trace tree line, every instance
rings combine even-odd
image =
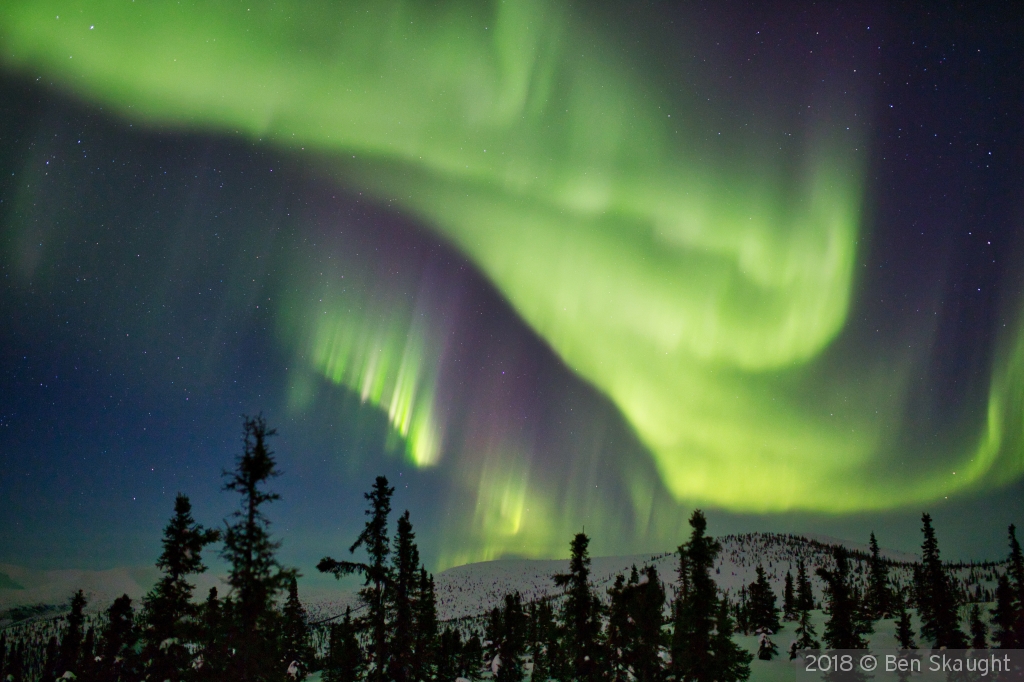
[[[864,649],[877,619],[895,618],[897,646],[909,651],[926,641],[937,648],[1024,648],[1024,559],[1012,524],[1009,528],[1010,552],[996,589],[990,632],[977,603],[973,605],[964,631],[959,613],[961,597],[941,559],[930,516],[922,516],[922,562],[914,566],[913,585],[905,588],[888,579],[889,566],[871,533],[866,589],[860,590],[851,578],[849,550],[833,546],[831,565],[815,569],[824,586],[823,605],[827,618],[820,640],[809,615],[816,605],[807,565],[800,559],[795,577],[787,572],[780,604],[762,566],[732,601],[711,576],[722,545],[707,533],[707,519],[699,509],[690,516],[690,539],[678,547],[674,597],[669,604],[666,587],[654,566],[632,567],[629,575],[619,574],[603,599],[590,578],[589,536],[581,532],[572,537],[568,572],[552,576],[562,594],[525,603],[519,593],[509,594],[487,614],[482,634],[438,621],[433,577],[421,563],[409,511],[398,517],[392,536],[390,522],[393,487],[380,475],[366,494],[366,523],[343,560],[324,556],[316,569],[339,578],[362,576],[358,608],[331,620],[326,646],[319,656],[312,643],[310,622],[297,595],[297,570],[280,565],[264,509],[279,497],[267,485],[279,472],[266,440],[275,434],[261,415],[243,420],[243,448],[223,488],[240,496],[239,508],[216,530],[195,522],[188,497],[179,494],[163,537],[159,580],[136,609],[128,595],[116,599],[94,626],[86,628],[84,592],[74,593],[65,625],[42,642],[0,634],[0,681],[29,682],[71,679],[87,682],[189,681],[291,682],[319,670],[325,682],[415,682],[494,679],[498,682],[576,682],[730,682],[748,679],[753,656],[733,640],[737,632],[757,634],[757,657],[768,661],[780,654],[774,638],[787,622],[793,625],[790,659],[803,649]],[[229,567],[226,597],[212,587],[204,600],[196,600],[191,579],[206,570],[201,554],[217,541]],[[917,608],[922,624],[919,634],[913,627],[908,609]]]

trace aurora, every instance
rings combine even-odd
[[[345,189],[410,217],[451,244],[491,282],[519,316],[575,374],[614,404],[650,456],[657,485],[640,470],[617,470],[635,518],[649,518],[655,487],[664,486],[676,504],[705,504],[735,512],[820,512],[836,514],[900,508],[1005,485],[1020,477],[1024,343],[1016,298],[1003,301],[1009,324],[999,329],[987,367],[987,393],[966,437],[939,447],[905,441],[905,420],[921,360],[895,342],[868,358],[843,351],[871,235],[868,197],[873,85],[861,75],[876,65],[868,26],[848,40],[848,51],[822,57],[827,79],[810,69],[777,92],[757,78],[785,65],[750,66],[712,105],[700,65],[651,62],[659,47],[637,48],[573,3],[544,0],[487,3],[453,2],[156,3],[11,1],[0,12],[1,57],[8,72],[49,78],[62,89],[147,129],[198,132],[248,140],[300,158]],[[301,247],[287,260],[272,301],[276,338],[297,366],[285,388],[289,409],[300,413],[316,401],[319,382],[342,387],[387,415],[390,444],[419,469],[457,460],[457,477],[477,500],[466,524],[491,532],[486,549],[453,549],[445,564],[517,551],[542,556],[565,532],[539,521],[556,515],[554,502],[531,468],[530,444],[496,437],[467,455],[444,407],[453,392],[446,326],[426,286],[402,279],[419,297],[395,296],[360,259],[344,254],[311,270],[317,250]],[[922,343],[935,329],[914,332]]]

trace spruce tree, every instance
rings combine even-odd
[[[461,634],[457,628],[446,627],[441,633],[439,640],[439,644],[436,654],[436,676],[438,680],[454,680],[463,675],[460,665],[462,650]]]
[[[361,546],[365,548],[368,558],[366,563],[338,561],[326,556],[318,564],[318,571],[333,574],[338,579],[356,572],[364,575],[364,584],[359,593],[361,602],[367,608],[367,614],[359,626],[369,630],[370,636],[369,666],[369,682],[385,682],[388,678],[388,662],[390,658],[389,618],[390,614],[389,593],[391,588],[393,571],[388,562],[390,547],[388,532],[388,517],[391,510],[390,501],[394,491],[384,476],[378,476],[371,491],[363,495],[370,504],[365,513],[369,518],[361,534],[349,549],[351,554]]]
[[[483,656],[483,647],[478,635],[474,632],[465,643],[462,649],[462,653],[461,668],[463,672],[463,676],[470,680],[477,680],[481,679]]]
[[[798,563],[798,572],[796,582],[796,605],[799,610],[810,611],[814,609],[814,603],[812,587],[806,571],[805,562],[801,559]]]
[[[217,587],[211,587],[206,600],[200,610],[198,621],[198,634],[199,652],[197,664],[197,678],[203,682],[215,682],[225,678],[229,656],[225,616],[226,609],[219,599]]]
[[[233,652],[228,665],[228,676],[240,682],[253,682],[277,679],[285,673],[280,668],[280,655],[276,647],[279,618],[275,605],[278,594],[286,588],[296,571],[282,568],[274,556],[281,543],[271,540],[268,521],[262,509],[265,505],[281,497],[264,489],[269,480],[279,475],[273,454],[267,446],[267,439],[276,434],[276,430],[268,428],[262,414],[254,418],[245,418],[243,426],[243,452],[236,460],[235,471],[223,473],[228,480],[222,490],[240,493],[241,499],[240,509],[233,514],[225,529],[222,556],[230,565],[228,578],[234,603],[230,627],[230,642]]]
[[[68,672],[78,675],[83,639],[84,611],[87,601],[82,590],[78,590],[72,597],[70,605],[70,612],[67,618],[67,627],[61,639],[55,667],[54,668],[55,676],[59,677]]]
[[[552,668],[558,654],[558,631],[550,601],[545,599],[538,603],[532,611],[534,621],[531,627],[534,639],[531,649],[534,662],[533,674],[532,678],[533,682],[546,682],[552,675]]]
[[[815,649],[819,649],[821,645],[819,641],[816,637],[816,631],[810,619],[810,610],[806,608],[801,608],[798,612],[797,616],[796,639],[792,641],[789,650],[789,659],[794,660],[797,656],[798,652],[802,650]]]
[[[139,635],[135,623],[130,597],[126,594],[115,600],[106,612],[107,622],[98,645],[97,654],[100,659],[98,667],[97,677],[105,680],[134,679],[138,663],[135,647]]]
[[[822,638],[829,649],[858,649],[866,647],[865,635],[870,633],[869,625],[860,620],[853,588],[850,583],[848,558],[846,550],[841,546],[834,546],[833,553],[835,567],[832,571],[821,567],[816,571],[826,584],[825,591],[829,618]]]
[[[706,534],[707,522],[701,510],[695,510],[689,520],[692,529],[690,541],[679,547],[679,588],[674,609],[674,627],[671,649],[671,674],[681,682],[728,682],[745,679],[749,676],[750,655],[740,649],[731,641],[732,625],[726,601],[719,598],[718,589],[710,574],[721,545]]]
[[[419,557],[409,513],[407,510],[397,521],[397,530],[393,544],[393,565],[391,586],[389,597],[393,610],[393,620],[391,626],[390,662],[390,678],[396,682],[412,682],[414,676],[413,663],[416,636],[414,622],[414,603],[419,575]]]
[[[917,648],[914,638],[914,632],[911,619],[903,593],[897,592],[895,597],[897,616],[895,638],[900,649],[908,650],[912,650]]]
[[[734,626],[729,613],[728,603],[725,599],[718,600],[714,634],[711,639],[711,648],[713,667],[710,677],[703,676],[690,679],[711,679],[720,682],[736,682],[748,679],[750,675],[750,664],[752,656],[733,642]]]
[[[866,598],[866,606],[872,618],[876,620],[889,617],[892,609],[891,603],[892,599],[888,578],[888,567],[880,554],[880,550],[874,533],[871,531],[869,544],[870,550],[868,584]]]
[[[163,576],[143,600],[145,626],[142,633],[143,648],[142,657],[146,662],[147,675],[153,679],[176,679],[192,669],[192,658],[187,645],[193,638],[194,633],[190,631],[190,622],[197,612],[197,607],[191,602],[194,585],[188,581],[189,576],[200,574],[206,570],[201,554],[204,547],[218,540],[220,536],[218,531],[205,528],[193,520],[189,498],[179,492],[175,498],[174,515],[164,529],[163,550],[156,564]]]
[[[606,639],[608,652],[607,665],[611,682],[626,682],[630,675],[630,618],[632,609],[628,601],[635,596],[634,592],[627,590],[625,576],[620,573],[616,576],[614,584],[608,591],[610,599]],[[630,584],[639,583],[636,567],[633,566]]]
[[[796,603],[796,597],[793,578],[791,571],[787,571],[784,584],[783,597],[783,619],[787,621],[796,620],[798,611]]]
[[[414,649],[413,669],[418,679],[432,679],[436,672],[436,660],[439,643],[435,587],[433,576],[428,573],[425,568],[421,566],[417,596],[414,606],[414,630],[415,634]]]
[[[630,600],[633,610],[632,620],[636,631],[630,639],[631,652],[630,659],[634,679],[638,682],[658,682],[664,678],[664,669],[662,656],[666,643],[663,626],[666,622],[663,613],[666,596],[665,590],[654,565],[645,568],[643,578],[632,588],[636,596]]]
[[[1015,526],[1011,524],[1008,529],[1009,543],[1010,550],[1004,573],[999,576],[995,595],[996,606],[991,612],[993,626],[992,641],[1001,649],[1016,649],[1024,647],[1024,556],[1016,536]]]
[[[1016,537],[1015,527],[1012,523],[1008,529],[1010,549],[1007,565],[1007,572],[1012,590],[1012,599],[1014,614],[1011,628],[1017,648],[1024,648],[1024,554]]]
[[[949,578],[941,561],[938,545],[929,514],[922,514],[922,530],[924,537],[922,548],[920,613],[922,621],[922,634],[933,641],[936,648],[966,649],[967,640],[960,628],[956,600]]]
[[[664,677],[660,654],[664,646],[662,627],[665,621],[662,613],[665,600],[665,592],[654,566],[645,567],[643,581],[634,565],[628,582],[620,574],[609,592],[611,599],[607,632],[607,665],[611,680],[616,681],[635,680],[639,682],[653,682]]]
[[[1008,575],[1004,573],[999,576],[995,595],[996,605],[991,612],[991,620],[995,628],[993,634],[993,643],[997,644],[998,648],[1009,649],[1019,649],[1014,630],[1014,625],[1017,613],[1014,592],[1011,586]]]
[[[304,679],[315,663],[310,637],[307,615],[298,597],[297,579],[293,574],[288,581],[288,594],[284,607],[282,617],[282,637],[281,648],[283,655],[281,662],[281,667],[286,670],[296,671],[289,675],[292,679]]]
[[[323,673],[323,682],[356,682],[361,679],[365,664],[364,657],[357,638],[357,629],[352,620],[350,607],[346,607],[345,613],[341,622],[332,624],[330,628],[328,654]]]
[[[971,609],[969,618],[971,639],[970,646],[974,649],[984,649],[988,647],[987,639],[988,631],[988,627],[981,619],[981,610],[979,604],[974,604]]]
[[[565,638],[565,650],[571,670],[571,677],[582,682],[596,681],[600,678],[602,669],[601,632],[601,603],[590,583],[590,559],[588,551],[589,539],[584,533],[578,533],[571,542],[570,573],[554,575],[555,586],[564,587],[566,596],[562,613],[562,621]]]
[[[749,610],[748,620],[749,626],[756,631],[761,630],[773,635],[780,629],[779,614],[775,594],[768,580],[762,566],[758,565],[756,569],[756,580],[751,586],[749,592]]]
[[[522,660],[525,649],[526,627],[527,623],[519,592],[505,595],[503,607],[500,612],[496,646],[497,655],[492,665],[497,682],[522,682],[525,673]]]

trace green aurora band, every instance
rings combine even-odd
[[[839,100],[839,87],[820,93],[794,141],[780,144],[781,120],[728,147],[703,142],[695,95],[663,95],[655,74],[642,70],[563,2],[416,2],[72,2],[8,0],[0,11],[0,44],[7,69],[51,78],[81,96],[151,125],[238,134],[309,154],[345,183],[413,214],[453,242],[491,279],[523,318],[573,370],[611,398],[649,449],[664,484],[676,499],[747,511],[806,510],[837,513],[897,507],[1009,482],[1024,470],[1021,454],[1024,341],[1019,328],[1000,339],[991,375],[987,417],[966,453],[938,453],[928,465],[899,468],[891,451],[914,362],[903,355],[861,368],[856,382],[834,387],[820,363],[848,320],[862,229],[867,97]],[[437,344],[404,308],[377,318],[346,300],[305,294],[297,312],[282,315],[282,330],[312,371],[350,389],[386,411],[412,463],[433,466],[445,453],[444,428],[435,414]],[[523,520],[525,508],[545,518],[543,494],[530,492],[519,454],[502,451],[463,475],[479,484],[476,524],[523,545],[549,546],[555,531]],[[310,396],[300,380],[291,390],[297,408]],[[651,503],[640,483],[635,507]],[[501,555],[500,538],[482,557]]]

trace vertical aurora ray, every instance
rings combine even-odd
[[[335,177],[413,215],[449,239],[491,279],[522,317],[573,370],[611,398],[649,449],[661,480],[675,498],[753,511],[804,509],[837,512],[891,508],[1017,478],[1024,469],[1020,455],[1021,333],[1001,338],[1003,352],[992,369],[987,419],[974,452],[954,456],[957,477],[934,468],[887,476],[910,378],[909,363],[895,352],[850,386],[832,386],[823,360],[849,320],[862,222],[867,94],[842,77],[799,93],[812,103],[718,143],[714,113],[700,108],[696,91],[667,95],[669,75],[635,64],[564,3],[535,0],[480,8],[474,3],[377,3],[370,12],[357,3],[276,4],[8,2],[0,12],[0,39],[8,68],[48,74],[76,92],[155,125],[198,127],[270,141],[294,151],[315,149]],[[341,272],[317,281],[295,269],[295,301],[282,316],[283,333],[312,371],[384,410],[413,463],[439,466],[447,452],[473,452],[452,477],[473,494],[472,523],[505,539],[473,555],[546,547],[555,530],[548,525],[559,498],[525,460],[533,445],[525,434],[452,445],[440,411],[444,342],[413,301],[375,293],[355,299],[340,290]],[[652,487],[619,471],[633,503],[632,524],[659,523],[644,511]],[[786,108],[762,89],[769,110]],[[298,381],[294,393],[297,405],[308,394]]]

